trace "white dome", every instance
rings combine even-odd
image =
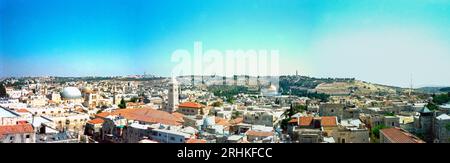
[[[271,85],[267,87],[262,89],[261,91],[264,97],[265,96],[275,96],[279,94],[278,91],[277,87],[275,85]]]
[[[61,97],[65,99],[75,99],[80,98],[82,97],[81,93],[79,89],[75,87],[67,87],[65,88],[64,88],[61,94]]]

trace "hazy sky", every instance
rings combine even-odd
[[[278,49],[280,54],[280,70],[282,74],[294,74],[296,69],[303,75],[322,77],[353,77],[366,81],[399,86],[409,86],[411,75],[415,86],[436,85],[450,85],[450,1],[446,0],[244,0],[167,0],[161,1],[133,0],[0,0],[0,76],[29,76],[47,75],[70,76],[116,75],[143,74],[169,75],[175,63],[171,62],[171,54],[178,49],[192,50],[195,41],[202,41],[205,49],[213,48],[221,50],[234,49]]]

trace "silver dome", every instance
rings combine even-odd
[[[75,87],[68,87],[64,88],[61,94],[61,97],[65,99],[77,99],[82,97],[81,93],[79,89]]]

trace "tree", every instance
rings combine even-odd
[[[119,105],[117,106],[122,109],[125,108],[126,108],[126,101],[122,98]]]
[[[447,123],[445,127],[447,130],[448,131],[450,131],[450,123]]]
[[[223,103],[219,101],[215,101],[217,102],[212,103],[212,106],[217,107],[219,107],[223,105]]]
[[[228,103],[233,104],[235,103],[235,99],[232,97],[227,98],[226,100]]]
[[[8,95],[6,91],[5,85],[2,83],[0,83],[0,97],[8,97]]]
[[[384,114],[386,115],[384,116],[395,116],[395,113],[393,112],[389,112]]]
[[[132,97],[130,100],[130,102],[138,102],[139,98],[137,97]]]
[[[286,117],[281,121],[281,125],[280,123],[282,129],[287,129],[288,122],[292,119],[292,116],[300,112],[305,111],[307,110],[307,106],[303,105],[300,105],[294,106],[291,104],[290,108],[283,113],[283,115]]]
[[[428,109],[434,111],[432,110],[437,110],[438,108],[439,107],[432,102],[429,102],[426,106]]]
[[[389,128],[383,125],[378,125],[373,128],[372,129],[372,135],[374,135],[378,140],[380,136],[380,130],[385,128]]]
[[[444,94],[434,95],[433,98],[433,102],[437,105],[441,105],[449,102],[450,101],[450,97],[449,97],[448,93],[446,93]]]
[[[102,113],[102,110],[98,110],[96,114]]]
[[[240,117],[241,113],[238,111],[233,111],[232,114],[232,119],[236,119],[236,118]]]
[[[284,115],[290,119],[291,117],[292,116],[300,112],[307,110],[307,106],[303,105],[301,105],[293,106],[291,103],[291,107],[287,110],[284,113]]]

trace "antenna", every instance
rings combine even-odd
[[[412,91],[413,87],[413,83],[412,74],[410,76],[410,83],[409,96],[411,96]]]

